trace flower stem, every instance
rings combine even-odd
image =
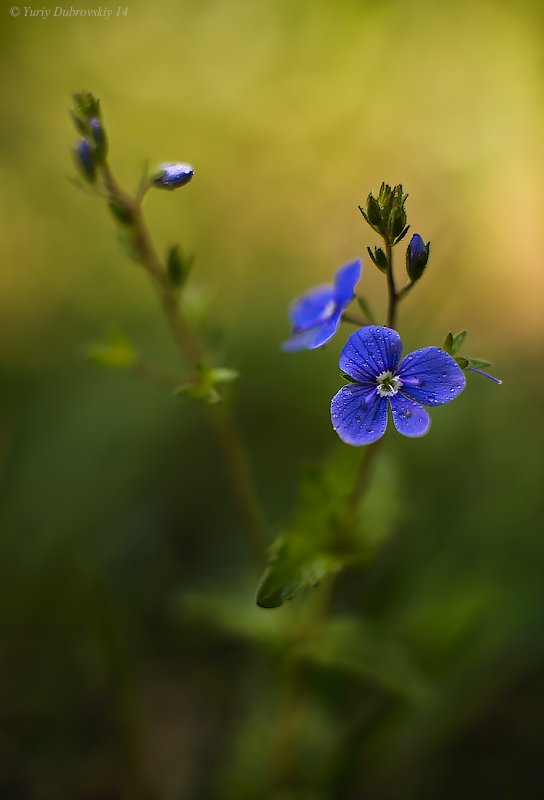
[[[395,328],[396,318],[396,310],[398,299],[398,295],[396,290],[395,279],[393,268],[393,262],[392,245],[386,241],[387,274],[386,275],[387,279],[388,295],[387,327]]]
[[[359,328],[366,326],[370,323],[360,318],[349,313],[343,312],[341,316],[341,320],[346,323],[351,324]]]
[[[343,518],[338,530],[337,541],[339,548],[348,552],[351,548],[353,541],[353,535],[356,523],[356,516],[359,505],[364,495],[371,477],[375,461],[381,447],[383,438],[363,448],[364,452],[359,464],[346,504]]]
[[[141,208],[143,193],[139,192],[135,200],[125,193],[115,179],[107,163],[101,166],[101,173],[109,201],[122,211],[132,232],[135,250],[155,289],[176,345],[194,378],[198,377],[198,369],[205,359],[199,340],[195,336],[180,304],[176,293],[170,282],[151,239]],[[237,506],[251,545],[257,557],[261,559],[270,539],[254,486],[246,450],[236,423],[227,407],[222,404],[210,407],[211,418],[221,445]]]
[[[416,281],[410,281],[410,282],[406,284],[403,288],[399,290],[397,294],[397,298],[399,301],[403,299],[415,285]]]

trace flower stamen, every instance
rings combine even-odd
[[[396,395],[403,384],[402,380],[391,371],[384,371],[376,376],[377,388],[377,392],[380,397],[390,397]]]

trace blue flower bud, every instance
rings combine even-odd
[[[95,161],[101,162],[105,159],[107,152],[107,144],[105,132],[102,124],[98,117],[94,117],[89,120],[88,124],[94,147],[94,151]]]
[[[417,233],[412,236],[406,252],[406,267],[408,275],[413,283],[420,279],[427,265],[430,249],[430,243],[425,244],[421,236]]]
[[[75,149],[74,153],[77,165],[85,178],[90,181],[94,181],[96,173],[94,155],[90,144],[87,139],[82,138],[79,141]]]
[[[181,187],[190,181],[195,173],[193,169],[189,164],[177,163],[166,163],[161,165],[157,171],[152,177],[152,183],[158,187],[172,190]]]

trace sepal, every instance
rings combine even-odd
[[[383,273],[387,273],[388,267],[388,262],[387,257],[384,251],[381,247],[375,247],[373,253],[370,247],[367,247],[367,251],[372,261],[377,268]]]

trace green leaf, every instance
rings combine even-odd
[[[311,553],[308,547],[308,539],[304,536],[292,535],[288,537],[280,537],[271,548],[270,563],[262,578],[257,591],[257,604],[264,608],[275,608],[281,606],[285,600],[289,600],[302,590],[314,587],[325,577],[341,569],[344,563],[339,557],[326,553]]]
[[[469,366],[469,361],[467,358],[463,357],[456,357],[455,360],[459,367],[464,370]]]
[[[322,466],[308,469],[301,483],[299,494],[299,505],[292,522],[271,548],[268,566],[258,587],[257,604],[267,608],[277,607],[303,590],[313,587],[328,575],[338,572],[347,564],[372,557],[388,536],[398,515],[400,504],[397,484],[391,463],[383,459],[377,462],[366,492],[350,524],[353,529],[349,531],[350,546],[340,550],[338,541],[346,518],[347,502],[361,458],[360,451],[343,449]]]
[[[178,243],[169,249],[166,260],[166,268],[170,281],[174,287],[181,287],[186,281],[194,260],[194,255],[186,256]]]
[[[468,366],[474,368],[480,369],[491,365],[491,362],[483,359],[473,358],[468,358]]]
[[[454,354],[453,353],[453,335],[450,331],[450,333],[448,333],[446,338],[442,347],[443,350],[450,355]]]
[[[207,373],[208,379],[214,386],[233,382],[239,378],[239,371],[229,368],[210,368]]]
[[[205,403],[207,405],[216,405],[222,402],[220,394],[212,387],[203,383],[195,382],[181,385],[175,388],[174,395],[180,397]]]
[[[211,368],[204,364],[199,364],[197,368],[198,376],[197,380],[177,387],[174,391],[175,395],[186,398],[203,402],[209,405],[215,405],[222,402],[222,398],[216,387],[233,381],[238,378],[238,371],[228,368]]]
[[[375,247],[373,252],[370,247],[367,247],[367,251],[372,261],[379,270],[384,273],[387,273],[388,269],[388,260],[386,255],[382,248],[378,247]]]
[[[402,694],[421,696],[425,691],[426,683],[421,673],[407,656],[402,647],[388,638],[380,629],[348,616],[339,616],[325,621],[312,637],[302,640],[296,647],[295,654],[327,669],[335,669],[351,673],[374,681]]]
[[[452,354],[456,354],[461,347],[467,335],[467,331],[463,330],[458,334],[453,337],[452,350]]]
[[[370,307],[364,297],[357,295],[357,302],[362,311],[370,322],[374,324],[375,322],[375,317]]]
[[[396,245],[398,244],[404,239],[410,228],[410,225],[406,225],[406,226],[400,234],[395,240],[393,244]]]
[[[111,200],[108,203],[108,207],[116,222],[128,226],[133,223],[133,210],[127,206]]]
[[[90,345],[87,350],[87,357],[94,364],[104,368],[122,370],[130,370],[135,366],[138,360],[138,356],[132,345],[128,339],[118,332],[113,332],[105,342],[98,343]]]

